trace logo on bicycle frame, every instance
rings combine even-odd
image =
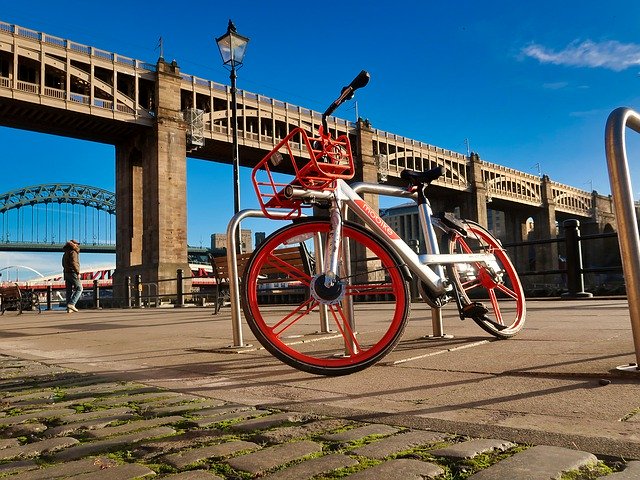
[[[362,200],[355,200],[355,202],[367,215],[391,240],[399,240],[400,238],[392,228],[384,222],[376,212],[366,203]]]

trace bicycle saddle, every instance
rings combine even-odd
[[[438,166],[434,168],[426,171],[417,171],[406,169],[401,172],[400,176],[401,178],[410,182],[414,185],[427,184],[427,185],[434,181],[444,174],[444,167]]]

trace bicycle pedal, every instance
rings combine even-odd
[[[482,303],[478,302],[473,302],[462,307],[462,318],[473,318],[484,317],[489,311]]]

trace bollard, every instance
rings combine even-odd
[[[566,260],[567,282],[568,292],[561,295],[562,298],[569,299],[591,298],[594,294],[584,291],[584,279],[582,271],[582,258],[579,227],[580,221],[573,219],[563,221],[563,226],[565,230]]]
[[[183,270],[178,268],[177,273],[177,286],[176,290],[177,292],[176,307],[183,307],[184,305],[183,286]]]
[[[98,280],[94,278],[93,283],[93,294],[94,308],[96,309],[100,309],[100,293],[99,289]]]
[[[125,280],[125,308],[130,308],[132,307],[131,300],[131,277],[126,275]]]
[[[134,289],[134,307],[136,308],[140,308],[141,306],[142,282],[140,273],[135,276]]]
[[[52,287],[51,285],[47,285],[46,295],[47,309],[47,310],[51,310],[52,308]]]

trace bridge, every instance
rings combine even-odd
[[[29,252],[61,252],[64,244],[70,238],[80,241],[83,253],[116,253],[115,234],[115,193],[97,187],[70,183],[56,183],[23,187],[0,195],[0,251]],[[207,248],[187,246],[190,264],[198,258],[198,262],[206,261]]]
[[[19,26],[0,22],[0,124],[20,128],[112,144],[116,146],[116,274],[124,275],[142,274],[146,281],[153,281],[185,267],[187,253],[174,245],[186,245],[186,156],[231,164],[231,94],[230,87],[180,72],[176,61],[169,63],[160,58],[155,65]],[[398,183],[401,169],[425,170],[439,165],[445,167],[445,175],[434,184],[434,208],[452,210],[457,207],[462,216],[487,224],[489,210],[504,211],[507,241],[521,241],[527,219],[533,218],[537,235],[542,238],[555,235],[557,222],[570,217],[580,219],[592,233],[617,228],[610,198],[553,181],[547,176],[540,177],[481,160],[477,154],[466,155],[372,128],[368,121],[360,119],[355,123],[332,117],[328,126],[334,133],[346,133],[351,137],[358,166],[356,181]],[[313,131],[319,126],[321,116],[319,112],[245,91],[238,91],[238,129],[241,165],[251,167],[293,129],[300,126]],[[547,261],[551,268],[556,256],[552,254]],[[301,144],[295,154],[304,156]]]

